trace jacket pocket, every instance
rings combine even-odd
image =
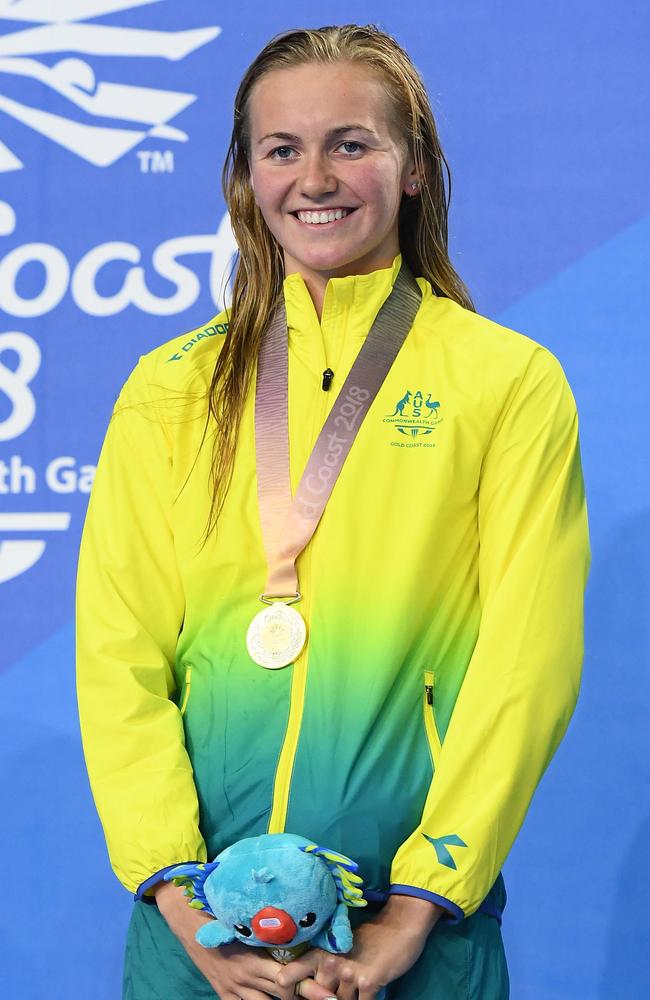
[[[184,716],[188,705],[191,691],[192,671],[192,665],[186,665],[184,678],[178,703],[181,716]]]
[[[441,750],[441,743],[435,718],[435,677],[433,671],[424,670],[424,677],[423,708],[425,730],[434,772],[438,762]]]

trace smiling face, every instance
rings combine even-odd
[[[249,102],[250,142],[249,167],[255,198],[267,225],[284,251],[285,274],[301,273],[312,295],[321,293],[330,277],[366,273],[389,265],[399,251],[398,216],[403,193],[412,196],[416,172],[404,140],[391,118],[389,100],[376,74],[357,63],[341,62],[333,64],[309,64],[269,72],[254,85]]]

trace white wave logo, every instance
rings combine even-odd
[[[98,80],[90,63],[79,57],[67,57],[50,66],[33,56],[62,52],[81,53],[86,56],[154,57],[177,61],[216,38],[222,30],[217,26],[172,32],[82,23],[94,18],[155,3],[159,0],[48,0],[0,0],[0,19],[39,23],[39,27],[26,28],[0,36],[0,72],[36,80],[94,119],[121,120],[125,126],[91,124],[25,104],[0,94],[1,111],[92,164],[101,167],[110,166],[149,137],[181,142],[187,141],[188,134],[168,123],[196,100],[196,94]],[[25,165],[0,138],[0,173],[20,169]],[[128,127],[127,123],[138,123],[141,127]]]
[[[30,569],[40,558],[45,550],[46,544],[45,539],[31,539],[25,540],[0,540],[0,585]],[[70,513],[11,513],[9,514],[0,514],[0,531],[36,533],[67,530],[70,523]]]

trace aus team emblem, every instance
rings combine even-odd
[[[384,417],[383,422],[393,426],[397,433],[411,439],[430,435],[443,419],[441,412],[441,402],[430,392],[424,393],[418,389],[415,393],[408,389],[396,403],[393,412]]]

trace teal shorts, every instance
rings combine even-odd
[[[386,1000],[509,1000],[509,979],[499,919],[478,911],[458,924],[440,921],[429,936],[423,953],[409,972],[389,986]],[[183,947],[170,930],[155,905],[137,902],[134,906],[127,937],[122,1000],[214,1000],[216,993],[188,957]],[[497,908],[501,910],[505,900],[503,882],[501,876],[489,896],[497,899]],[[355,925],[364,918],[372,918],[374,907],[349,911]]]

